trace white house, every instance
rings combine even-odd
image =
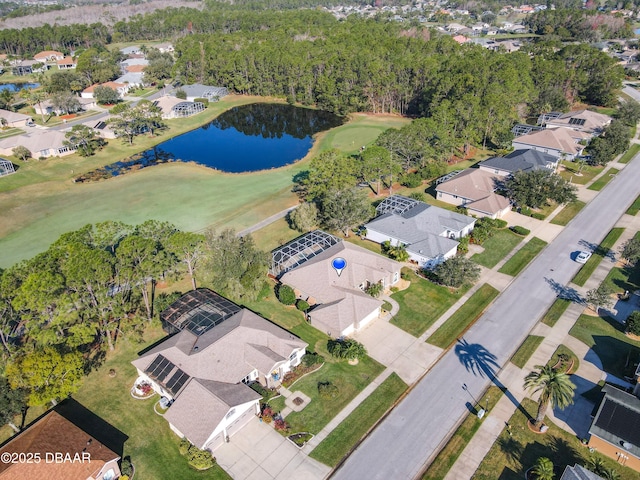
[[[131,87],[129,84],[113,82],[108,82],[101,84],[95,84],[88,87],[82,91],[81,96],[83,98],[94,98],[94,91],[97,86],[101,86],[110,88],[117,92],[121,98],[125,96],[129,91]]]

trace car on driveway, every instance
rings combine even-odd
[[[585,264],[592,255],[590,252],[586,251],[580,251],[576,257],[575,261],[581,264]]]

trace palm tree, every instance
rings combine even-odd
[[[543,366],[537,365],[535,370],[528,374],[525,378],[524,387],[534,393],[540,392],[538,409],[535,421],[535,427],[540,428],[543,423],[544,418],[549,405],[562,409],[573,403],[574,391],[576,387],[570,380],[569,376],[565,373],[561,373],[550,366]]]
[[[540,457],[532,468],[530,473],[534,474],[537,480],[553,480],[555,475],[554,474],[554,467],[552,461],[548,458],[544,457]]]

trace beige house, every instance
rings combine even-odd
[[[76,480],[115,480],[121,476],[118,464],[119,456],[105,445],[53,409],[51,410],[33,424],[6,443],[0,449],[1,455],[18,453],[23,454],[26,458],[36,459],[38,455],[41,461],[23,462],[0,462],[0,480],[46,480],[53,479]],[[62,460],[55,462],[57,453]]]
[[[55,62],[64,58],[64,53],[57,51],[43,51],[38,53],[33,57],[35,61],[44,63],[49,62]]]
[[[34,105],[34,110],[37,115],[52,115],[50,114],[62,115],[66,113],[61,110],[54,107],[50,99],[48,99]],[[81,97],[77,99],[80,105],[80,110],[89,110],[96,107],[96,100],[92,98],[83,98]]]
[[[0,109],[0,119],[6,120],[6,126],[11,127],[18,127],[16,128],[26,127],[28,123],[32,123],[33,119],[31,116],[7,110]]]
[[[94,91],[97,86],[101,86],[110,88],[117,92],[121,98],[125,96],[129,91],[131,87],[128,84],[115,82],[108,82],[101,84],[95,84],[88,87],[82,91],[81,96],[83,98],[94,98]]]
[[[72,57],[65,57],[56,61],[59,70],[67,70],[74,69],[78,66],[76,60]]]
[[[474,216],[481,217],[500,218],[511,210],[511,202],[505,197],[495,193],[500,178],[494,174],[481,169],[467,169],[449,180],[436,185],[437,199],[453,205],[463,206]]]
[[[589,134],[561,127],[556,127],[538,131],[517,137],[512,141],[512,145],[516,150],[523,149],[532,149],[543,152],[558,158],[563,158],[571,160],[579,156],[586,147],[578,142],[582,141],[585,143],[592,137]]]
[[[279,269],[272,264],[272,274],[278,278],[281,283],[291,286],[298,297],[307,301],[312,307],[308,313],[308,319],[311,325],[333,337],[349,336],[380,316],[382,301],[364,292],[371,285],[379,284],[386,293],[399,280],[401,264],[348,242],[344,242],[326,232],[316,231],[304,235],[272,252],[274,260],[284,251],[290,251],[289,259],[292,263],[282,263]],[[335,258],[343,258],[347,265],[339,273],[332,265]]]
[[[64,132],[52,130],[40,130],[32,129],[29,133],[8,137],[0,140],[0,155],[13,155],[13,149],[18,146],[24,146],[30,151],[33,158],[45,158],[53,156],[63,156],[68,155],[74,152],[75,148],[65,145],[66,138]]]
[[[163,327],[171,336],[132,362],[138,372],[137,384],[147,383],[171,404],[164,416],[176,434],[187,439],[199,448],[213,450],[226,441],[255,415],[259,413],[259,401],[262,397],[247,385],[257,381],[266,387],[277,387],[285,374],[300,363],[307,344],[294,335],[252,312],[207,289],[198,289],[184,295],[160,314]]]
[[[188,101],[172,96],[165,95],[154,101],[154,104],[162,110],[161,118],[166,119],[186,117],[199,113],[205,110],[205,105],[201,102],[196,102]]]
[[[594,135],[600,134],[606,126],[610,124],[612,120],[610,116],[588,110],[579,110],[562,114],[560,116],[546,120],[546,124],[547,128],[566,128],[587,133]]]

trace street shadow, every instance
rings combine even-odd
[[[555,292],[558,298],[564,299],[580,304],[584,304],[585,300],[576,289],[567,285],[564,285],[549,277],[544,277],[545,280]]]
[[[603,248],[598,244],[593,243],[583,239],[581,239],[578,244],[594,254],[597,254],[614,262],[616,261],[616,255],[614,250],[606,248]]]
[[[502,382],[498,379],[496,375],[500,367],[496,356],[480,344],[470,344],[463,337],[457,340],[454,352],[467,371],[471,373],[475,376],[486,377],[503,392],[506,397],[529,419],[531,419],[530,415]]]

